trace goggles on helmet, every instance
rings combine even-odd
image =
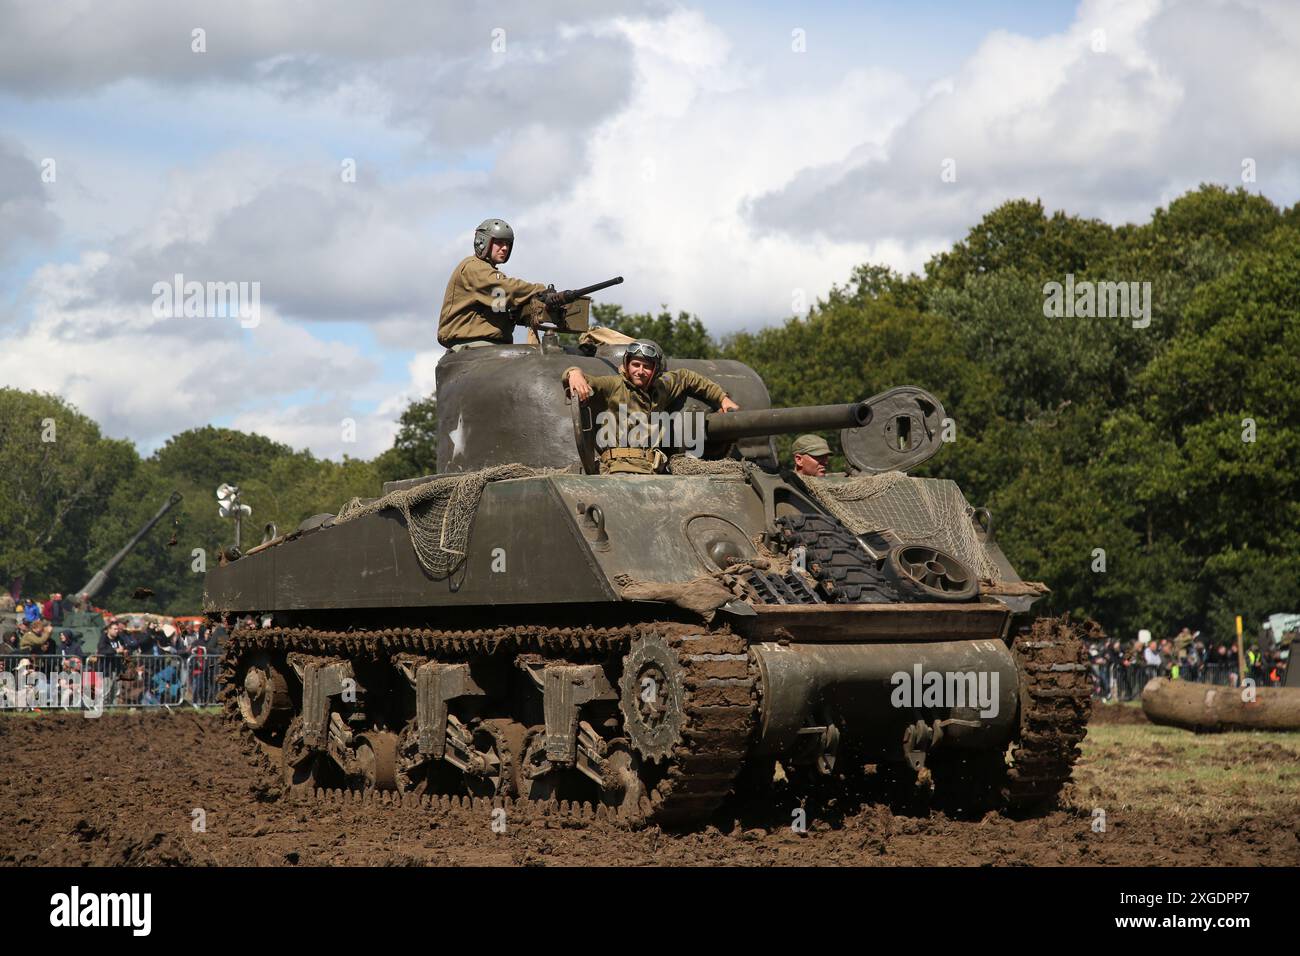
[[[624,364],[634,358],[640,358],[658,364],[662,358],[662,352],[656,344],[645,342],[633,342],[627,346],[624,357]]]

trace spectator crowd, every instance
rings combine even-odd
[[[1236,686],[1240,677],[1237,640],[1215,642],[1188,628],[1184,628],[1172,638],[1153,639],[1148,631],[1142,630],[1135,639],[1127,644],[1119,639],[1096,636],[1089,640],[1089,654],[1094,680],[1094,694],[1102,699],[1131,700],[1139,696],[1146,683],[1157,677]],[[1286,645],[1263,648],[1247,645],[1244,655],[1245,676],[1253,680],[1257,686],[1276,686],[1282,683],[1287,664]]]
[[[107,614],[97,641],[84,641],[76,630],[62,626],[71,607],[57,594],[52,594],[46,602],[0,600],[0,674],[12,675],[0,683],[0,707],[38,706],[27,676],[40,673],[55,696],[44,701],[48,706],[75,706],[74,686],[102,698],[105,705],[154,706],[187,703],[202,705],[216,702],[216,680],[226,632],[222,625],[211,626],[205,621],[141,620],[138,616],[117,617]]]

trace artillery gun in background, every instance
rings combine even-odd
[[[74,632],[84,652],[90,654],[95,653],[104,623],[103,614],[92,609],[90,602],[104,588],[113,572],[134,547],[142,540],[183,497],[179,492],[174,491],[158,510],[91,578],[74,596],[75,609],[66,611],[60,630],[66,629]]]
[[[587,375],[616,373],[623,347],[562,348],[548,335],[539,348],[506,344],[445,354],[437,373],[440,475],[386,484],[380,502],[317,517],[206,574],[205,610],[212,619],[253,616],[259,625],[231,633],[224,678],[228,711],[278,765],[290,791],[385,790],[438,803],[472,797],[612,808],[630,821],[688,825],[709,818],[744,777],[770,782],[777,759],[790,777],[860,773],[868,763],[905,777],[928,766],[937,795],[962,808],[1031,807],[1051,801],[1068,779],[1089,714],[1090,681],[1082,641],[1066,622],[1032,619],[1039,589],[1020,581],[995,542],[989,516],[969,508],[952,482],[898,476],[936,452],[943,407],[922,389],[899,387],[860,404],[773,410],[762,378],[739,361],[669,361],[718,381],[743,411],[708,416],[703,459],[674,459],[674,474],[628,478],[590,474],[592,421],[559,384],[563,368],[577,364]],[[845,454],[858,471],[895,490],[885,518],[865,513],[862,478],[801,479],[779,469],[771,435],[839,427]],[[481,490],[467,540],[455,538],[455,503]],[[961,553],[933,545],[934,504],[957,502],[940,529]],[[976,683],[990,694],[977,705]],[[683,411],[706,411],[691,399]]]

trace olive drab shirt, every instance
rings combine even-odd
[[[462,260],[453,271],[447,286],[439,322],[438,343],[448,348],[466,341],[487,339],[504,345],[512,342],[516,315],[519,309],[547,288],[543,285],[509,277],[491,264],[472,255]]]
[[[705,376],[687,369],[670,371],[656,378],[648,391],[636,388],[621,374],[587,377],[593,393],[588,403],[596,417],[605,412],[618,417],[621,405],[630,413],[672,412],[678,409],[683,398],[695,397],[717,408],[727,396],[721,387]],[[666,470],[667,455],[658,448],[614,447],[598,447],[601,473],[652,474]],[[574,365],[563,372],[560,382],[567,383],[569,372],[578,368]]]

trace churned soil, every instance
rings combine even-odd
[[[951,819],[915,796],[887,805],[861,793],[802,800],[808,831],[797,834],[789,824],[800,805],[790,793],[762,803],[741,800],[707,826],[692,831],[628,830],[604,821],[506,815],[504,832],[495,832],[489,809],[439,810],[374,802],[294,800],[249,761],[238,737],[215,715],[179,712],[110,714],[97,719],[58,713],[0,716],[0,748],[6,767],[0,785],[0,863],[11,865],[801,865],[1295,865],[1300,862],[1300,801],[1295,768],[1300,761],[1300,735],[1219,734],[1214,742],[1165,727],[1111,726],[1107,716],[1094,726],[1060,807],[1036,818]]]

